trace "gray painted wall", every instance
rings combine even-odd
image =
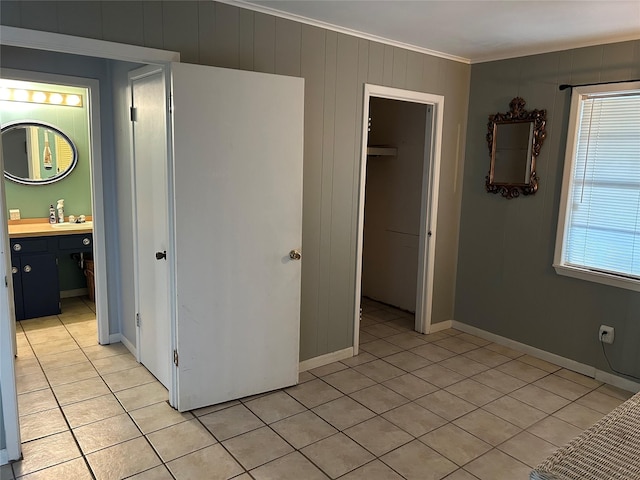
[[[464,148],[470,69],[468,65],[425,55],[213,2],[153,2],[129,1],[26,2],[4,1],[0,3],[0,21],[5,25],[42,30],[177,51],[186,62],[305,77],[305,157],[304,164],[302,300],[301,315],[301,360],[352,346],[353,331],[356,223],[363,86],[365,82],[445,95],[443,148],[433,318],[434,322],[450,319],[453,314],[462,172],[462,155]]]
[[[4,450],[6,447],[6,435],[4,422],[3,405],[1,400],[0,402],[0,450]],[[0,398],[2,398],[1,395],[1,383],[0,386]]]
[[[552,267],[570,104],[570,90],[558,91],[558,84],[624,80],[640,77],[640,40],[473,65],[471,85],[456,296],[455,319],[486,330],[608,371],[597,336],[599,324],[608,324],[616,328],[616,343],[607,349],[614,366],[640,377],[640,351],[637,347],[640,336],[640,293],[557,275]],[[547,136],[537,163],[541,186],[534,196],[508,200],[485,192],[484,180],[490,166],[486,139],[488,114],[509,111],[508,103],[515,96],[523,96],[529,109],[547,109]]]

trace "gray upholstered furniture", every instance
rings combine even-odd
[[[608,414],[590,428],[561,448],[536,467],[530,476],[530,480],[640,480],[640,392]]]

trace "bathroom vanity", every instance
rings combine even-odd
[[[9,229],[16,319],[20,320],[57,314],[61,313],[58,268],[58,260],[63,255],[92,252],[93,245],[92,230],[92,222],[77,224],[49,224],[46,219],[29,223],[22,222],[9,225]]]

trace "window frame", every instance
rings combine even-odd
[[[565,242],[568,230],[568,203],[570,196],[573,166],[576,160],[576,154],[578,139],[580,117],[582,102],[585,97],[596,94],[612,94],[633,91],[640,91],[640,82],[626,82],[620,83],[574,87],[572,91],[565,157],[562,184],[553,266],[557,274],[607,285],[636,291],[640,291],[640,280],[566,264],[563,260],[565,249]]]

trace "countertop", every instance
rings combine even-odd
[[[9,220],[8,224],[9,238],[17,238],[32,237],[70,235],[86,233],[92,233],[93,229],[93,222],[89,219],[84,223],[79,223],[71,224],[65,223],[63,227],[52,226],[48,221],[48,217],[44,219]]]

